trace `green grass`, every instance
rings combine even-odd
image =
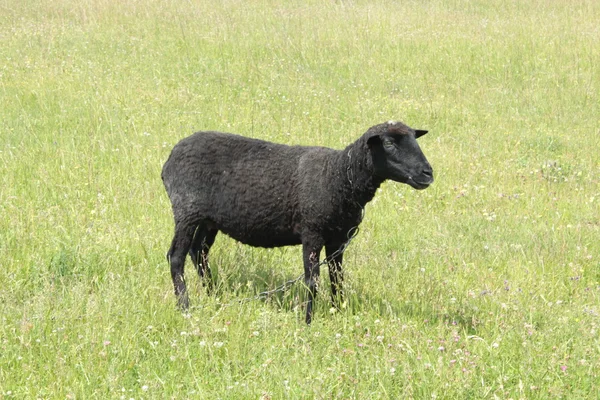
[[[0,3],[0,398],[216,398],[230,399],[523,398],[600,398],[600,160],[600,3],[592,0],[473,0],[284,2],[261,0],[243,2],[22,0]],[[289,144],[315,144],[341,148],[355,139],[371,125],[395,118],[431,132],[419,141],[435,171],[436,183],[420,193],[398,183],[385,183],[368,209],[360,233],[345,255],[347,307],[340,312],[330,313],[326,272],[313,326],[304,326],[302,286],[271,300],[236,304],[237,300],[273,287],[302,273],[300,248],[252,249],[219,235],[211,259],[218,281],[217,296],[207,296],[188,263],[193,308],[187,316],[177,312],[165,257],[173,230],[170,206],[160,179],[160,170],[175,142],[197,130],[217,129]]]

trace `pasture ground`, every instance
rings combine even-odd
[[[600,2],[593,0],[274,1],[24,0],[0,3],[0,398],[107,398],[338,399],[600,398]],[[291,144],[314,144],[342,148],[374,124],[395,118],[431,132],[419,141],[435,170],[436,183],[420,193],[405,185],[386,183],[368,208],[360,233],[345,256],[347,303],[341,312],[330,311],[327,273],[322,273],[323,288],[313,326],[304,326],[302,286],[267,301],[234,303],[302,273],[300,248],[252,249],[219,235],[211,257],[218,284],[217,296],[208,297],[187,264],[193,309],[185,316],[175,310],[166,254],[173,230],[171,211],[159,174],[173,144],[196,130],[221,130]]]

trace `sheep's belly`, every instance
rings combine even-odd
[[[236,240],[240,242],[251,246],[258,247],[269,248],[287,246],[301,244],[300,236],[292,233],[270,232],[244,232],[246,233],[231,231],[227,231],[223,230],[224,233]]]

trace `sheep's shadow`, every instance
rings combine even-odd
[[[210,266],[213,272],[214,290],[213,295],[226,298],[226,304],[256,301],[285,312],[296,312],[304,308],[307,297],[307,289],[302,278],[303,270],[299,247],[268,249],[257,249],[237,244],[222,247],[211,258]],[[424,321],[430,324],[442,323],[455,325],[473,335],[477,334],[478,314],[467,310],[443,310],[436,304],[418,298],[406,298],[407,301],[390,301],[386,296],[356,282],[350,276],[344,281],[345,295],[342,310],[333,308],[327,265],[321,265],[321,281],[316,308],[317,316],[340,311],[349,315],[368,313],[384,316],[403,317]],[[263,292],[272,292],[267,295],[261,296]],[[197,292],[191,296],[203,296]],[[285,287],[291,280],[296,282]]]
[[[293,253],[297,248],[256,249],[237,244],[215,254],[211,259],[210,266],[212,271],[214,288],[214,295],[223,296],[238,302],[258,301],[269,304],[284,310],[293,310],[304,303],[306,290],[303,279],[303,270],[299,253],[294,258]]]

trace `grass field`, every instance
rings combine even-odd
[[[173,399],[484,399],[600,399],[600,2],[593,0],[276,1],[272,0],[230,1],[4,0],[0,10],[0,399],[60,398]],[[342,312],[330,310],[327,274],[312,327],[305,326],[302,286],[269,300],[236,304],[238,300],[275,286],[302,273],[300,247],[266,250],[243,246],[221,235],[213,248],[211,264],[217,276],[218,294],[208,297],[188,263],[192,310],[184,315],[177,311],[165,255],[174,231],[170,206],[160,179],[161,168],[175,142],[197,130],[221,130],[289,144],[312,144],[343,148],[372,125],[395,118],[431,133],[418,140],[435,171],[436,183],[419,193],[405,185],[387,182],[368,206],[361,231],[345,255],[347,303]]]

